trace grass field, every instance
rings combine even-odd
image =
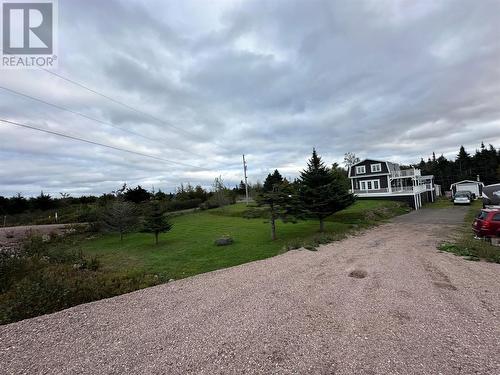
[[[440,244],[439,250],[453,253],[459,256],[462,256],[469,260],[477,260],[484,259],[491,262],[500,263],[500,247],[492,246],[489,242],[475,238],[471,228],[472,222],[479,211],[482,207],[482,200],[478,199],[472,203],[468,212],[464,220],[464,223],[457,235],[456,240]]]
[[[318,234],[319,222],[311,220],[285,224],[277,222],[278,241],[271,241],[270,227],[261,208],[239,204],[218,209],[188,213],[170,218],[174,226],[170,232],[161,235],[159,246],[154,245],[154,235],[138,233],[127,234],[121,243],[118,235],[93,234],[85,231],[64,237],[52,236],[48,242],[39,237],[29,237],[19,258],[0,253],[0,325],[39,315],[49,313],[80,304],[129,292],[168,281],[270,257],[291,249],[303,247],[313,250],[320,244],[340,239],[356,231],[379,223],[393,216],[406,212],[406,208],[394,202],[382,201],[358,201],[352,206],[329,217],[326,223],[326,233]],[[233,245],[218,247],[213,242],[223,236],[231,236],[234,240]]]
[[[429,202],[424,205],[424,208],[449,208],[454,206],[452,201],[451,199],[444,196],[443,196],[436,198],[435,202]]]
[[[104,235],[94,239],[83,241],[80,246],[84,253],[98,257],[103,270],[112,271],[142,271],[146,273],[157,274],[163,278],[171,278],[176,279],[265,258],[279,254],[289,248],[316,245],[321,242],[341,238],[348,233],[370,226],[395,215],[403,213],[407,210],[395,202],[366,200],[357,202],[352,206],[331,216],[326,223],[326,230],[324,235],[318,235],[319,224],[316,220],[300,221],[296,224],[277,222],[278,239],[272,242],[270,238],[270,224],[263,218],[247,219],[242,217],[248,209],[244,204],[238,204],[220,209],[211,210],[179,216],[172,219],[174,226],[171,231],[160,236],[160,244],[155,247],[152,235],[140,233],[126,235],[124,241],[120,242],[117,235]],[[226,234],[234,239],[234,245],[219,247],[214,245],[214,240]]]

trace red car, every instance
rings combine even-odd
[[[500,210],[496,209],[482,209],[477,216],[472,225],[472,228],[477,237],[484,237],[489,238],[496,237],[500,237]]]

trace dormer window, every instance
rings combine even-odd
[[[375,164],[371,164],[371,171],[372,173],[381,172],[382,169],[381,164],[382,163],[379,163]]]
[[[366,169],[365,166],[356,166],[356,174],[364,174],[366,173]]]

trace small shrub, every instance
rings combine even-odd
[[[30,257],[31,256],[40,256],[44,255],[47,251],[48,247],[47,242],[43,240],[42,236],[30,235],[23,241],[22,246],[22,251],[23,255]]]
[[[98,233],[103,231],[102,224],[100,221],[93,221],[88,223],[88,229],[87,231],[91,233]]]
[[[6,324],[19,320],[53,312],[79,304],[110,297],[146,287],[156,285],[164,281],[162,277],[142,273],[132,274],[103,274],[87,270],[76,269],[68,265],[59,264],[43,268],[28,274],[14,285],[6,292],[0,295],[0,324]]]
[[[327,234],[320,234],[315,237],[315,242],[319,244],[327,244],[332,242],[336,239],[335,238],[333,235]]]
[[[269,214],[266,210],[258,208],[249,208],[243,212],[242,217],[247,219],[262,218],[266,218],[270,215]]]
[[[285,245],[285,250],[287,251],[299,249],[303,247],[303,242],[300,240],[296,239],[289,242]]]
[[[202,201],[201,199],[191,199],[189,200],[175,200],[169,201],[166,205],[167,212],[168,211],[176,211],[189,209],[201,207]]]
[[[204,202],[199,205],[199,207],[201,210],[205,210],[212,209],[220,207],[218,203],[214,201],[210,200],[209,200],[205,202]]]
[[[474,260],[476,261],[483,258],[491,262],[500,263],[500,251],[489,244],[485,241],[465,237],[460,239],[455,243],[442,243],[437,247],[441,251],[452,253],[458,256],[462,256],[469,260]]]
[[[100,266],[100,262],[98,258],[94,256],[89,259],[85,258],[82,254],[80,262],[78,263],[79,267],[79,269],[86,269],[92,271],[96,271],[98,270]]]

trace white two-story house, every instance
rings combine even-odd
[[[351,190],[358,198],[385,199],[401,201],[407,202],[412,208],[417,209],[421,207],[426,202],[433,202],[435,199],[435,194],[434,179],[432,175],[422,176],[420,170],[415,168],[405,169],[401,169],[399,165],[391,162],[370,159],[366,159],[357,163],[350,167],[348,173],[351,183]]]

